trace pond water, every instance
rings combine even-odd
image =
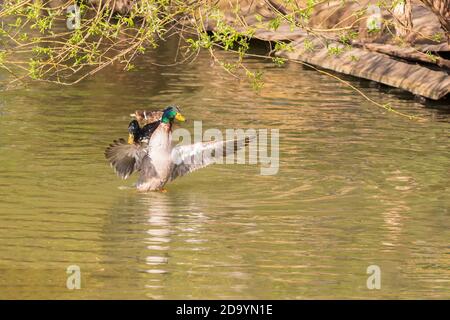
[[[213,64],[207,53],[202,53],[191,63],[164,67],[156,64],[173,64],[177,43],[174,39],[140,59],[134,72],[120,72],[120,66],[114,66],[75,86],[63,87],[38,82],[28,89],[2,92],[0,96],[0,298],[123,298],[127,299],[242,298],[269,299],[342,298],[450,298],[450,145],[449,141],[450,117],[449,112],[419,104],[411,95],[352,78],[345,78],[373,99],[392,105],[399,110],[429,119],[422,122],[411,121],[376,107],[344,85],[331,78],[293,63],[278,67],[265,60],[254,58],[245,60],[251,70],[263,70],[265,85],[256,93],[246,81],[238,81]],[[260,176],[260,165],[215,165],[198,171],[167,185],[168,192],[137,193],[133,188],[136,176],[124,181],[116,176],[104,158],[104,149],[112,140],[126,136],[130,113],[137,109],[159,110],[169,104],[178,104],[190,122],[180,125],[192,131],[194,120],[202,120],[204,129],[252,128],[280,129],[279,171],[276,175]],[[81,290],[68,290],[66,270],[72,264],[81,269]],[[368,290],[367,285],[367,268],[372,265],[380,266],[382,289]]]

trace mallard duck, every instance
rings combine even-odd
[[[148,142],[148,138],[159,125],[159,121],[158,120],[148,124],[141,128],[137,120],[132,120],[129,125],[128,128],[129,135],[128,138],[128,144],[134,144],[132,143],[140,144]]]
[[[169,106],[162,113],[161,118],[140,128],[137,120],[133,120],[128,127],[129,135],[127,143],[124,139],[115,140],[105,151],[105,156],[120,178],[127,179],[135,170],[140,172],[136,186],[139,191],[151,191],[158,190],[165,191],[164,186],[169,182],[188,173],[207,166],[216,161],[215,152],[220,149],[223,155],[238,150],[247,142],[235,140],[221,141],[201,142],[189,145],[183,145],[172,147],[172,128],[174,120],[184,122],[185,118],[181,114],[179,108],[175,106]]]

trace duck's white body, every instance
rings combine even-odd
[[[172,149],[171,142],[172,137],[170,124],[161,123],[150,138],[146,150],[147,154],[142,161],[140,178],[136,186],[139,191],[145,191],[158,190],[163,188],[165,184],[169,181],[171,173],[172,165],[171,153]]]

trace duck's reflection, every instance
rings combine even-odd
[[[209,220],[208,215],[203,210],[207,205],[198,194],[196,196],[182,195],[170,192],[165,194],[154,192],[146,194],[136,193],[129,191],[110,212],[109,222],[105,227],[105,236],[108,240],[107,249],[107,259],[109,267],[115,278],[126,279],[129,287],[141,288],[142,294],[149,298],[158,299],[170,296],[170,291],[174,284],[172,277],[174,273],[178,273],[180,269],[185,270],[182,276],[188,276],[191,269],[196,267],[192,252],[206,251],[208,241],[203,232],[204,224]],[[127,265],[126,271],[119,266]]]
[[[233,245],[241,235],[236,234],[235,228],[248,228],[248,224],[236,223],[231,215],[225,212],[217,211],[217,203],[212,204],[209,199],[198,193],[185,193],[181,194],[171,190],[167,193],[154,192],[146,194],[127,192],[112,211],[105,229],[105,235],[108,239],[106,256],[105,277],[112,277],[118,281],[125,282],[121,287],[133,292],[136,296],[154,299],[175,298],[189,298],[203,296],[204,290],[215,290],[210,279],[214,279],[217,285],[222,284],[229,295],[233,292],[241,292],[246,290],[251,279],[245,269],[252,263]],[[224,229],[223,224],[217,222],[224,220],[229,221],[227,225],[231,226],[230,230]],[[229,247],[220,245],[226,239],[231,242]],[[217,296],[226,295],[217,291]],[[230,237],[229,231],[235,236]]]
[[[150,196],[146,195],[142,200],[144,207],[147,211],[145,218],[148,229],[144,241],[150,254],[145,257],[145,263],[148,266],[145,271],[150,274],[163,274],[168,272],[167,265],[169,261],[168,254],[170,250],[171,236],[170,206],[168,197],[160,194],[153,194]],[[160,278],[156,277],[151,279],[151,283],[146,285],[147,288],[158,288],[162,286],[157,284],[163,280]]]

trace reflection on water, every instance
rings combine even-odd
[[[115,66],[75,87],[62,88],[40,83],[29,89],[2,93],[0,100],[0,276],[1,298],[264,298],[446,298],[450,297],[449,242],[450,167],[449,116],[445,110],[432,109],[415,102],[411,96],[392,89],[381,89],[363,81],[350,80],[372,98],[393,105],[401,111],[432,119],[426,122],[417,123],[383,112],[332,79],[294,64],[278,67],[257,59],[248,59],[249,67],[263,69],[265,76],[265,86],[260,93],[253,92],[247,84],[228,77],[220,68],[212,66],[209,56],[201,55],[194,63],[166,68],[152,64],[172,63],[177,41],[169,41],[156,54],[143,57],[136,72],[123,73]],[[261,177],[258,165],[218,165],[199,171],[168,185],[169,193],[137,193],[132,187],[134,179],[123,181],[115,176],[103,157],[104,147],[114,139],[125,136],[129,113],[137,108],[159,108],[172,103],[180,104],[189,120],[203,120],[203,128],[263,128],[280,130],[280,169],[278,175]],[[66,267],[79,264],[82,274],[82,290],[66,290]],[[382,274],[382,290],[366,289],[367,267],[373,264],[380,266]],[[193,121],[182,126],[192,130]]]

